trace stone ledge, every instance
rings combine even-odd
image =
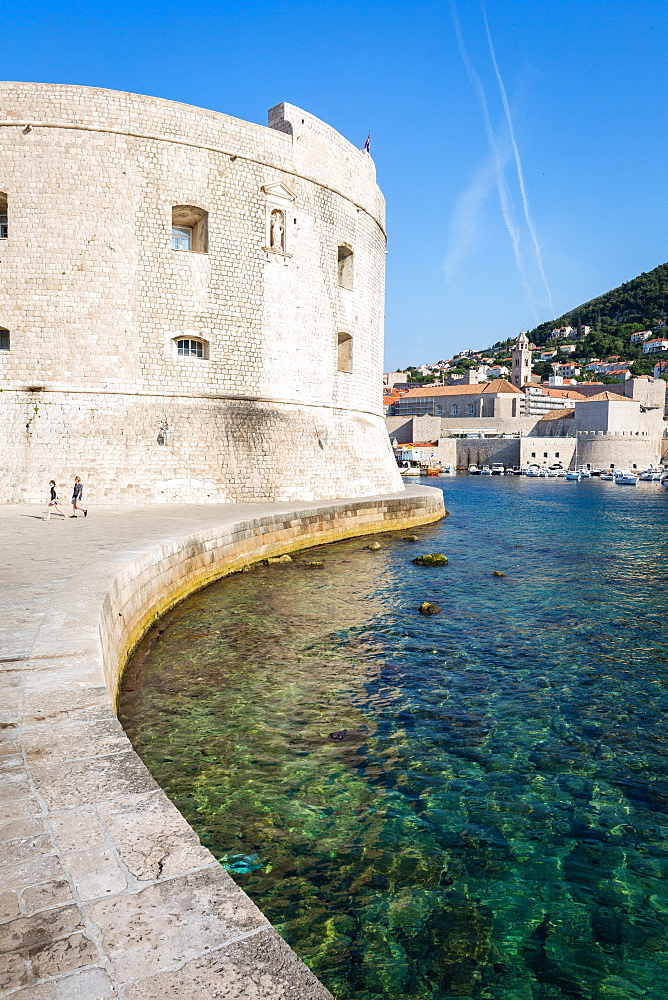
[[[44,524],[30,508],[0,507],[5,563],[0,591],[0,622],[12,623],[0,631],[0,845],[0,990],[20,1000],[162,1000],[167,997],[207,1000],[217,995],[244,1000],[323,1000],[331,996],[276,933],[255,905],[218,864],[133,752],[112,709],[123,665],[131,649],[154,619],[191,592],[256,560],[325,542],[430,523],[444,515],[441,490],[410,486],[404,493],[351,501],[160,508],[95,507],[87,521]]]

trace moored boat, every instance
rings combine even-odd
[[[568,481],[581,481],[581,473],[577,470],[567,470],[564,478]]]
[[[486,465],[485,464],[480,471],[481,476],[482,475],[491,475],[492,471],[490,467]]]
[[[505,471],[504,465],[500,463],[494,463],[491,467],[491,471],[492,475],[503,475]]]
[[[479,475],[481,471],[477,465],[475,464],[471,464],[468,468],[468,473],[472,475]]]
[[[619,485],[637,485],[638,480],[638,476],[626,470],[622,470],[615,474],[614,482]]]

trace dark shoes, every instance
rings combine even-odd
[[[85,509],[84,512],[84,517],[87,517],[87,509]]]

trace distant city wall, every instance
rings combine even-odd
[[[572,461],[575,449],[575,438],[550,438],[549,441],[531,437],[521,438],[457,439],[457,468],[463,469],[472,464],[480,466],[501,463],[510,468],[517,468],[534,462],[540,465],[561,463],[565,468],[569,467]]]
[[[650,466],[661,463],[662,451],[666,439],[645,437],[622,433],[614,434],[604,434],[593,432],[581,432],[578,436],[578,465],[589,465],[593,468],[605,469],[610,467],[643,470]]]

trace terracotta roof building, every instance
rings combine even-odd
[[[523,401],[523,392],[504,379],[496,379],[491,382],[456,386],[430,386],[412,389],[394,404],[394,412],[396,416],[428,414],[434,416],[471,418],[472,417],[512,417],[520,415]]]

